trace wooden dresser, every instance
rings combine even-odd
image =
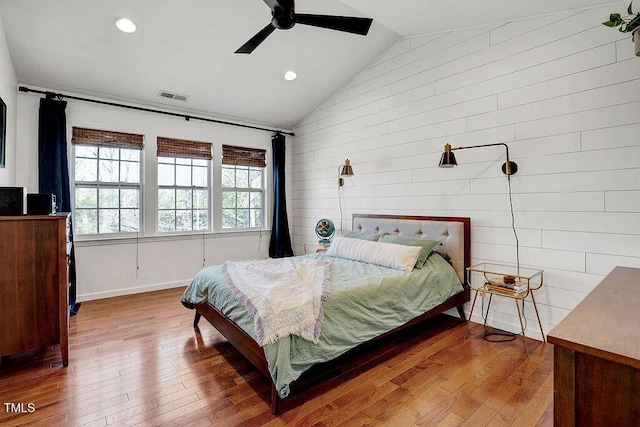
[[[68,290],[68,213],[50,216],[29,215],[23,216],[0,216],[0,357],[59,344],[64,367],[68,365],[68,337],[69,315]]]
[[[548,342],[554,344],[554,426],[640,426],[640,269],[616,267],[585,299],[548,334]]]

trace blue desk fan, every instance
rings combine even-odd
[[[335,228],[334,224],[331,220],[327,219],[320,219],[317,223],[315,227],[315,234],[319,239],[319,243],[323,248],[327,248],[331,244],[331,239],[335,233]]]

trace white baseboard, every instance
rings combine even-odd
[[[77,295],[76,301],[81,302],[128,295],[154,291],[181,287],[185,287],[190,283],[191,279],[188,280],[169,282],[129,288],[118,289],[100,292],[81,294]]]

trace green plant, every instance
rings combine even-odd
[[[602,24],[611,28],[619,27],[619,31],[625,33],[633,31],[640,26],[640,12],[635,14],[633,13],[632,6],[633,1],[628,5],[627,11],[628,15],[623,17],[621,14],[617,13],[610,14],[609,20]]]

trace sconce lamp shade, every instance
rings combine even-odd
[[[509,160],[509,153],[508,146],[504,143],[497,143],[463,147],[451,147],[451,145],[447,143],[444,148],[439,164],[439,167],[446,168],[451,168],[458,165],[453,151],[456,150],[461,150],[473,148],[478,148],[496,146],[504,146],[506,153],[506,162],[502,166],[502,172],[507,175],[508,178],[517,172],[518,168],[516,163]]]
[[[346,159],[344,165],[342,166],[340,175],[343,176],[353,176],[353,170],[351,165],[349,159]]]
[[[340,166],[339,167],[338,185],[340,187],[344,185],[344,181],[342,177],[344,177],[353,176],[353,170],[349,159],[346,159],[344,164]]]
[[[458,165],[454,154],[451,150],[451,144],[446,144],[439,163],[439,167],[444,168],[451,168]]]

